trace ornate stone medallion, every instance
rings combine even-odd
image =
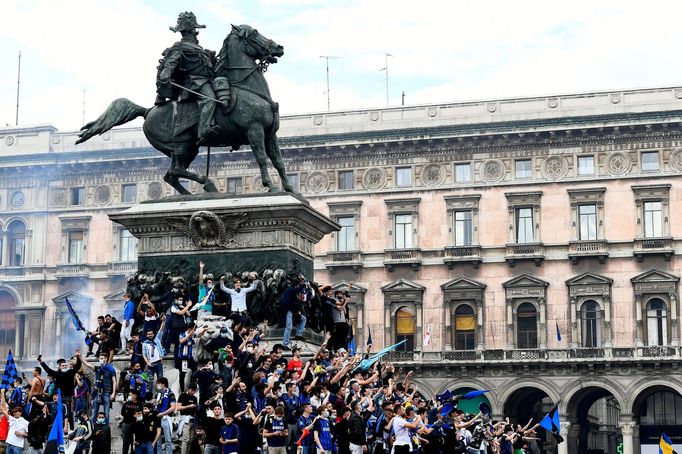
[[[670,167],[678,171],[682,171],[682,148],[677,148],[671,153],[669,163]]]
[[[631,163],[627,154],[622,152],[615,152],[610,155],[607,162],[608,172],[614,175],[622,175],[628,173],[631,167]]]
[[[329,177],[323,172],[318,171],[309,173],[306,180],[306,187],[309,192],[314,193],[321,193],[327,190],[329,183]]]
[[[64,190],[58,189],[53,191],[51,195],[52,205],[55,206],[61,207],[66,205],[66,195]]]
[[[546,177],[550,179],[558,179],[562,177],[566,174],[567,170],[567,166],[566,161],[562,158],[558,156],[551,156],[544,161],[543,168],[543,172]]]
[[[112,197],[112,192],[110,187],[106,185],[102,185],[95,188],[94,198],[96,205],[104,205],[110,202]]]
[[[147,185],[147,198],[151,200],[157,200],[161,198],[164,194],[164,190],[163,185],[159,182],[152,182]]]
[[[246,213],[240,214],[232,214],[219,216],[211,211],[197,211],[190,216],[189,220],[185,217],[172,217],[164,218],[164,222],[171,226],[191,239],[194,244],[198,247],[204,248],[226,246],[235,236],[239,227],[245,222],[248,215]]]
[[[376,190],[381,188],[385,185],[386,181],[386,174],[384,170],[380,168],[374,167],[375,168],[370,168],[365,171],[362,178],[363,184],[366,189]]]
[[[504,177],[505,169],[504,164],[499,160],[488,160],[483,164],[481,174],[484,180],[488,182],[495,182],[500,180]]]
[[[441,165],[437,164],[429,164],[423,168],[421,176],[422,181],[424,185],[430,187],[437,186],[442,184],[445,178],[445,173]]]

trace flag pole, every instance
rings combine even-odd
[[[17,83],[16,104],[16,106],[15,125],[18,126],[19,111],[20,89],[20,85],[21,63],[21,52],[19,52],[18,57],[18,64]]]

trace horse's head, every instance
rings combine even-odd
[[[244,44],[244,52],[251,57],[259,60],[263,63],[277,63],[277,58],[283,55],[283,46],[282,46],[260,34],[257,30],[247,25],[232,25],[232,33],[237,35]]]

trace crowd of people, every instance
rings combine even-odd
[[[85,356],[96,356],[96,363],[77,352],[69,359],[59,359],[54,369],[39,358],[31,377],[17,377],[9,390],[0,393],[0,433],[9,454],[22,452],[26,443],[30,453],[41,453],[56,416],[61,395],[65,437],[75,443],[75,453],[111,452],[111,426],[120,426],[123,453],[201,453],[338,454],[371,452],[376,454],[431,453],[541,453],[535,426],[492,420],[486,408],[473,416],[458,409],[458,395],[427,401],[412,380],[412,372],[405,373],[393,364],[349,351],[348,303],[351,295],[306,281],[302,275],[290,276],[288,287],[281,296],[279,320],[285,329],[282,341],[271,345],[266,341],[269,321],[253,322],[249,316],[249,295],[258,287],[256,282],[215,282],[200,263],[198,287],[176,289],[162,305],[151,302],[147,293],[136,298],[130,293],[125,295],[121,322],[110,315],[98,318],[96,329],[87,334],[90,348]],[[314,297],[323,302],[324,342],[304,356],[299,343],[308,318],[308,302]],[[231,302],[223,325],[204,323],[217,320],[214,302],[217,291],[229,295]],[[209,335],[201,356],[197,356],[198,343],[220,325],[219,332]],[[111,408],[120,407],[120,416],[113,418]],[[163,367],[170,354],[174,368]],[[180,394],[172,392],[177,383]]]

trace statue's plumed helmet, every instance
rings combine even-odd
[[[176,27],[169,27],[171,31],[175,32],[192,31],[202,28],[206,28],[206,26],[198,24],[196,17],[193,12],[184,12],[179,14]]]

